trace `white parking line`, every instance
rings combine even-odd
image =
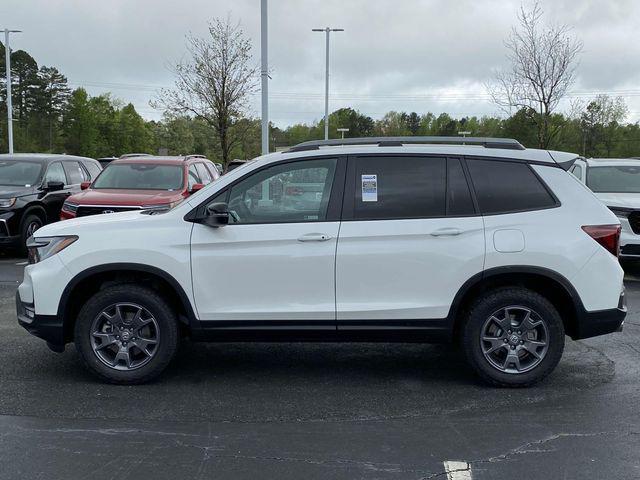
[[[28,262],[26,261],[22,261],[24,262],[19,262],[15,264],[18,266],[24,266],[28,264]]]
[[[443,461],[444,467],[447,474],[447,480],[472,480],[471,467],[468,462],[460,461]]]

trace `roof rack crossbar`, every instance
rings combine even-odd
[[[496,148],[518,150],[525,150],[524,146],[514,139],[502,138],[480,137],[462,137],[440,136],[399,136],[395,137],[370,137],[339,139],[321,140],[314,140],[301,143],[290,148],[284,153],[312,150],[316,150],[321,147],[336,146],[371,145],[377,145],[381,147],[388,146],[400,146],[416,144],[470,145],[482,146],[486,148]]]

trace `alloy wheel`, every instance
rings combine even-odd
[[[542,316],[530,308],[515,305],[501,308],[489,316],[484,323],[481,332],[480,345],[485,359],[495,368],[503,372],[513,374],[520,374],[530,371],[540,364],[548,351],[549,335],[547,323]]]
[[[93,352],[102,363],[115,370],[126,371],[137,369],[147,364],[157,354],[160,337],[160,332],[158,323],[152,314],[142,306],[132,303],[116,303],[102,310],[93,321],[90,332],[91,337],[90,341]]]

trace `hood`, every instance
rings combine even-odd
[[[113,206],[132,206],[155,205],[164,204],[182,200],[183,196],[181,191],[136,190],[105,189],[101,190],[89,189],[67,198],[69,202],[82,205]]]
[[[35,187],[31,186],[30,187],[20,186],[16,186],[0,185],[0,198],[20,197],[21,196],[28,195],[34,192]]]
[[[637,208],[640,209],[640,193],[612,193],[602,192],[600,193],[595,193],[596,197],[607,206],[612,207]]]
[[[95,215],[71,219],[46,225],[40,228],[34,236],[37,238],[41,237],[63,235],[70,235],[82,233],[85,229],[91,229],[97,225],[114,224],[114,226],[109,228],[121,227],[126,228],[126,224],[132,222],[137,222],[143,219],[148,219],[153,217],[144,214],[137,210],[101,215]]]

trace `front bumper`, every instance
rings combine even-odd
[[[616,332],[622,331],[627,311],[626,298],[623,290],[620,296],[619,303],[617,308],[590,312],[584,311],[578,315],[577,330],[572,338],[575,340],[584,339]]]
[[[16,311],[19,324],[30,333],[40,338],[45,340],[50,348],[55,351],[64,351],[64,337],[63,322],[55,315],[39,315],[35,313],[34,304],[23,302],[18,291],[16,294]]]
[[[14,212],[0,212],[0,246],[8,247],[12,247],[20,245],[20,235],[16,235],[15,229],[17,230],[14,224],[15,223]]]

